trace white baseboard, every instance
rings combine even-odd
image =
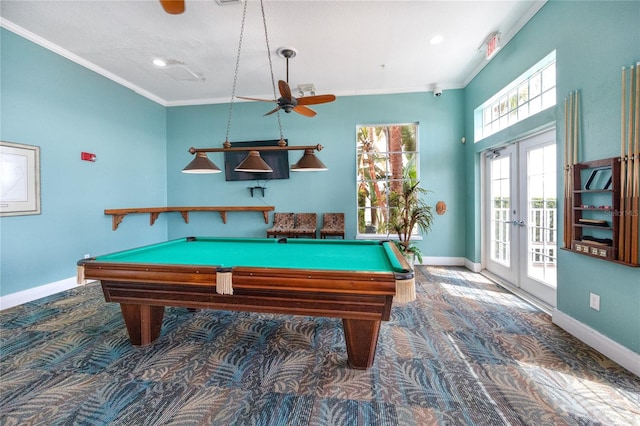
[[[472,262],[465,258],[464,261],[464,266],[468,269],[473,272],[479,273],[482,272],[482,266],[480,263],[476,263]]]
[[[556,309],[553,312],[552,317],[553,323],[564,329],[566,331],[591,347],[597,350],[636,375],[640,377],[640,354],[637,353],[614,341],[568,315]]]
[[[432,266],[463,266],[473,272],[481,272],[482,268],[480,263],[474,263],[465,258],[459,257],[437,257],[423,256],[422,262],[418,263],[416,259],[415,264],[419,265]]]
[[[454,257],[437,257],[423,256],[421,265],[438,266],[464,266],[465,262],[464,258]]]
[[[0,310],[7,309],[22,304],[26,303],[48,296],[73,288],[77,286],[77,277],[74,276],[66,279],[18,292],[10,294],[4,296],[0,296]]]

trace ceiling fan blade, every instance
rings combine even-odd
[[[257,98],[245,97],[237,96],[238,99],[253,100],[253,101],[268,102],[277,102],[277,100],[273,100],[261,99]]]
[[[185,8],[185,4],[184,0],[160,0],[161,5],[166,12],[170,14],[180,14],[184,12]]]
[[[297,98],[298,105],[310,105],[326,103],[335,101],[336,97],[335,95],[317,95],[315,96],[310,96]]]
[[[298,113],[307,117],[314,117],[317,113],[313,110],[305,106],[299,105],[295,106],[292,110]]]
[[[281,109],[280,105],[279,107],[278,105],[277,107],[270,111],[264,114],[263,116],[266,116],[274,113]]]
[[[288,83],[282,80],[279,80],[278,83],[279,91],[283,98],[288,99],[292,99],[291,92]]]

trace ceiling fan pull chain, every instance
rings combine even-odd
[[[273,68],[269,43],[265,13],[264,9],[263,0],[260,0],[261,10],[264,28],[265,37],[267,48],[268,57],[271,76],[273,95],[274,95],[274,99],[278,99],[276,92],[275,80],[273,70]],[[280,140],[282,141],[284,140],[281,121],[279,110],[276,111],[278,124],[280,135]],[[288,81],[288,75],[287,78]]]
[[[240,58],[242,45],[245,22],[248,1],[245,1],[244,3],[240,34],[238,46],[237,56],[231,97],[229,110],[226,130],[225,143],[229,143],[229,136],[232,114],[233,105],[235,97],[235,93],[236,89]]]

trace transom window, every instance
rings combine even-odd
[[[556,105],[556,67],[555,50],[540,61],[525,73],[511,83],[474,111],[475,123],[475,142],[476,142],[529,117],[543,110]]]
[[[394,191],[400,192],[405,180],[418,180],[418,139],[417,134],[418,122],[409,124],[371,125],[362,125],[357,127],[357,166],[357,195],[358,235],[366,234],[368,238],[388,235],[386,227],[389,214],[389,207],[388,202],[390,193]]]

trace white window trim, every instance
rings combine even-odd
[[[490,136],[511,126],[511,125],[490,134],[485,135],[483,131],[483,112],[485,108],[519,87],[524,82],[543,69],[552,63],[556,62],[556,50],[554,50],[530,68],[474,110],[474,143],[477,143]],[[542,109],[529,117],[531,117],[556,105],[557,101],[554,105]]]
[[[416,151],[417,156],[416,167],[416,171],[417,179],[420,180],[421,172],[420,167],[421,163],[420,158],[420,124],[419,120],[414,122],[388,123],[366,124],[356,124],[356,136],[358,132],[359,127],[379,127],[415,125],[416,129]],[[382,241],[384,240],[397,241],[399,236],[391,234],[370,234],[357,232],[355,239],[358,240],[377,240]],[[356,231],[359,229],[358,220],[359,209],[357,195],[355,200],[356,220]],[[423,240],[421,234],[413,234],[410,240],[419,241]],[[357,158],[357,142],[356,144],[356,188],[358,181]]]

